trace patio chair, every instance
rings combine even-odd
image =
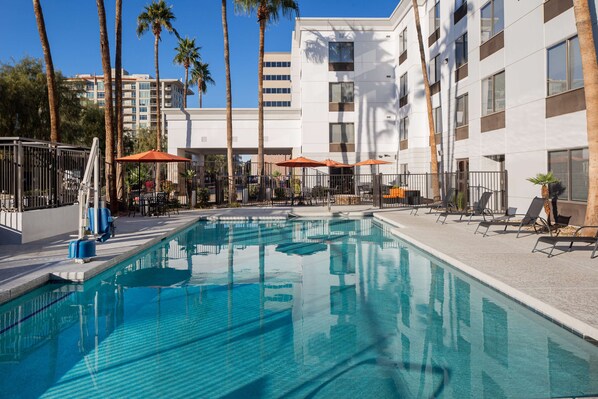
[[[584,244],[593,245],[593,247],[590,259],[597,257],[596,253],[598,249],[598,226],[590,226],[589,225],[580,227],[574,232],[573,236],[559,236],[557,231],[557,235],[553,235],[552,230],[549,229],[550,235],[539,237],[531,253],[537,252],[536,251],[545,253],[546,248],[542,250],[538,250],[537,247],[539,243],[544,243],[550,245],[552,245],[548,254],[549,259],[557,245],[561,243],[569,244],[568,248],[570,253],[572,250],[573,244]],[[593,236],[578,236],[579,232],[587,228],[595,229],[595,232]]]
[[[156,194],[155,203],[155,212],[154,212],[156,216],[165,215],[165,214],[169,216],[170,218],[170,210],[168,202],[169,202],[167,193],[162,193],[162,192]]]
[[[539,216],[544,206],[544,199],[536,196],[532,201],[525,215],[513,213],[512,214],[508,213],[500,217],[498,217],[488,221],[481,221],[474,232],[475,235],[480,227],[485,227],[486,229],[483,234],[485,238],[490,227],[495,226],[504,226],[505,233],[509,226],[518,227],[517,236],[517,239],[521,233],[521,229],[526,226],[532,226],[536,234],[538,233],[537,226],[539,220],[541,223],[548,224]],[[523,216],[522,221],[517,221],[511,220],[518,216]]]
[[[373,189],[371,185],[362,185],[358,186],[358,192],[360,197],[362,201],[372,201],[373,193]]]
[[[410,214],[416,216],[420,208],[428,208],[430,209],[429,213],[432,213],[433,210],[438,211],[441,209],[446,209],[457,208],[454,202],[456,194],[456,188],[449,188],[446,193],[445,197],[441,200],[430,203],[412,206]]]
[[[460,222],[464,216],[469,216],[468,224],[470,224],[473,217],[476,216],[482,216],[485,222],[486,220],[486,216],[492,216],[493,214],[491,210],[487,206],[490,199],[493,193],[488,191],[487,192],[483,192],[478,202],[476,202],[472,208],[467,210],[453,210],[449,208],[445,211],[440,213],[436,221],[437,222],[443,217],[442,224],[445,224],[447,217],[453,215],[457,216],[458,214],[460,217]]]

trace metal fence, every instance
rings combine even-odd
[[[440,191],[443,198],[450,189],[455,189],[455,197],[450,200],[454,202],[460,199],[463,204],[470,207],[476,203],[484,192],[493,193],[487,207],[494,212],[504,212],[508,206],[507,198],[508,176],[507,171],[470,171],[468,172],[447,172],[439,174]],[[434,201],[432,185],[432,175],[428,173],[422,174],[391,174],[377,175],[379,182],[376,188],[376,205],[382,208],[419,205],[429,203]]]
[[[19,138],[0,138],[0,209],[11,211],[23,211],[35,209],[59,207],[76,203],[78,198],[78,190],[89,153],[88,149],[60,144],[52,145],[48,142]]]

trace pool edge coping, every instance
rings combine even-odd
[[[374,213],[373,217],[394,227],[390,229],[391,234],[409,243],[423,251],[447,263],[452,267],[464,273],[478,282],[503,295],[528,309],[549,321],[594,345],[598,346],[598,329],[554,307],[495,278],[474,268],[459,260],[415,239],[407,234],[397,229],[408,229],[407,227],[381,215]]]
[[[117,255],[108,260],[99,263],[84,271],[70,272],[56,272],[50,271],[9,289],[4,291],[0,291],[0,305],[5,304],[49,283],[58,282],[81,284],[87,281],[109,269],[121,262],[182,231],[190,227],[199,221],[207,219],[205,215],[195,217],[188,221],[146,242],[127,251]]]

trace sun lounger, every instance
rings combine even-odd
[[[441,209],[446,209],[455,208],[454,199],[455,199],[456,189],[450,187],[447,192],[444,198],[440,201],[433,202],[431,203],[414,206],[411,209],[410,214],[416,216],[420,208],[430,208],[430,214],[433,210],[438,211]]]
[[[537,226],[537,222],[541,219],[539,215],[543,209],[544,203],[544,199],[539,197],[535,197],[525,215],[507,213],[506,215],[492,219],[492,220],[480,222],[474,233],[475,235],[481,226],[486,228],[483,234],[485,238],[490,227],[495,226],[504,226],[504,231],[506,231],[509,226],[518,227],[517,238],[518,238],[522,228],[526,226],[532,226],[537,234],[538,233]],[[523,216],[522,220],[518,221],[512,220],[519,216]]]
[[[442,217],[442,224],[445,224],[447,217],[452,215],[456,216],[460,216],[460,220],[462,220],[463,216],[469,216],[468,224],[470,223],[473,216],[482,216],[485,222],[487,216],[492,217],[493,213],[487,206],[490,199],[492,195],[492,192],[483,192],[478,202],[476,202],[472,208],[468,210],[454,210],[448,209],[440,213],[436,221],[437,223]]]
[[[553,235],[547,236],[539,237],[532,251],[532,253],[537,251],[546,253],[542,250],[538,250],[537,247],[539,243],[551,245],[548,255],[549,259],[551,257],[553,252],[557,245],[561,243],[565,244],[569,243],[569,252],[572,250],[573,244],[584,244],[593,245],[593,249],[590,258],[592,259],[596,257],[596,253],[598,249],[598,226],[582,226],[576,230],[573,236],[565,236]],[[588,227],[596,230],[594,236],[578,236],[579,232],[584,229],[588,229]]]

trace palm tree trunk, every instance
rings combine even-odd
[[[259,189],[259,199],[263,200],[265,196],[263,184],[264,168],[264,114],[263,91],[263,74],[264,52],[265,32],[266,24],[266,20],[263,16],[259,21],[260,28],[259,31],[259,45],[258,68],[258,158],[258,167]]]
[[[118,205],[116,191],[116,170],[114,166],[114,135],[113,112],[113,102],[112,79],[109,45],[106,24],[106,14],[103,0],[96,0],[98,12],[100,31],[100,45],[103,71],[104,75],[105,107],[104,107],[106,135],[105,158],[106,191],[108,194],[108,200],[110,203],[110,208],[113,213],[118,212]]]
[[[185,66],[185,72],[184,91],[183,104],[183,108],[187,108],[187,99],[188,81],[188,72],[189,66],[187,63]]]
[[[236,191],[234,181],[233,156],[233,147],[232,112],[232,94],[230,68],[229,40],[228,35],[227,12],[226,0],[222,0],[222,19],[224,48],[224,54],[226,78],[226,109],[227,131],[227,163],[228,181],[229,203],[232,203],[236,201]],[[233,194],[235,198],[233,200]]]
[[[597,57],[592,28],[592,21],[588,0],[573,0],[576,23],[580,47],[583,73],[586,108],[587,131],[589,155],[589,166],[588,171],[589,187],[585,220],[585,225],[598,225],[598,184],[595,183],[598,181],[598,72]],[[590,230],[586,233],[592,233]]]
[[[115,89],[116,103],[115,101],[116,110],[115,114],[116,118],[116,126],[117,158],[124,156],[124,145],[123,138],[124,130],[122,84],[122,0],[116,0],[115,33],[116,38],[115,61]],[[124,201],[124,169],[122,164],[117,163],[116,167],[117,179],[117,194],[120,201]]]
[[[432,193],[435,200],[440,200],[440,194],[438,164],[436,141],[436,135],[434,122],[431,95],[426,63],[424,47],[422,36],[418,5],[416,0],[412,0],[412,5],[417,33],[421,64],[423,78],[423,82],[427,107],[430,142],[431,166],[430,166],[432,182]]]
[[[55,143],[60,141],[60,127],[59,104],[58,95],[53,64],[50,47],[46,31],[42,8],[41,7],[40,0],[33,0],[34,11],[36,19],[39,34],[44,56],[44,60],[46,68],[46,74],[48,95],[48,99],[50,119],[50,141]]]
[[[156,88],[156,97],[157,113],[156,120],[157,124],[156,129],[156,150],[161,152],[162,148],[161,121],[161,91],[159,73],[159,42],[160,38],[158,33],[155,36],[154,50],[155,54]],[[160,165],[156,163],[156,184],[155,189],[160,190],[161,175],[160,172]],[[151,120],[150,125],[151,127]]]
[[[199,108],[202,108],[202,93],[203,95],[202,88],[202,79],[198,79],[197,84],[198,88],[199,104]]]

